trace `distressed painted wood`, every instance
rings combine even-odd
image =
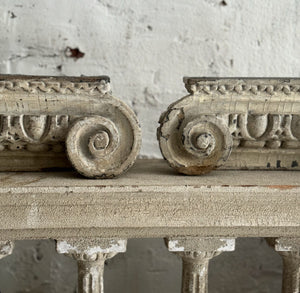
[[[112,96],[110,88],[110,80],[108,76],[86,77],[58,77],[7,75],[0,75],[0,171],[33,171],[54,168],[65,168],[73,165],[78,172],[87,177],[96,178],[110,178],[121,174],[133,164],[138,154],[141,141],[140,129],[135,115],[129,107],[119,100]]]
[[[192,175],[200,175],[222,166],[226,169],[278,169],[299,170],[300,154],[300,78],[193,78],[185,77],[184,82],[189,94],[176,102],[172,103],[160,118],[160,124],[157,134],[162,154],[171,166],[181,173]]]
[[[72,172],[0,173],[0,236],[1,240],[53,238],[93,237],[122,238],[120,239],[137,238],[183,236],[189,235],[203,237],[217,235],[221,237],[300,237],[300,196],[299,173],[291,171],[245,171],[217,170],[204,177],[184,176],[179,175],[162,160],[138,160],[135,166],[117,180],[109,179],[104,181],[82,180]]]
[[[294,237],[288,238],[280,237],[278,238],[274,238],[268,239],[269,244],[277,251],[282,258],[283,262],[282,290],[282,293],[300,293],[300,238],[292,238]]]
[[[74,239],[56,240],[56,248],[57,252],[71,257],[77,261],[78,267],[78,293],[104,293],[104,269],[105,261],[119,253],[124,253],[126,250],[127,240],[93,238],[91,239]]]
[[[166,243],[169,250],[182,258],[183,265],[182,276],[182,286],[181,293],[208,293],[208,271],[209,261],[220,254],[224,251],[234,251],[235,247],[235,239],[205,238],[192,238],[186,237],[180,238],[176,237],[174,238],[166,239]]]

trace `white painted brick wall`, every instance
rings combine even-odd
[[[182,75],[216,76],[300,76],[300,0],[294,0],[148,0],[0,0],[0,73],[40,74],[49,75],[97,75],[106,74],[111,76],[114,94],[122,99],[134,108],[141,122],[143,133],[143,145],[141,155],[155,157],[160,156],[156,140],[156,132],[157,122],[161,112],[173,101],[184,95],[185,91],[182,81]],[[63,268],[63,261],[43,242],[38,244],[24,256],[20,251],[15,253],[15,263],[12,256],[1,261],[7,264],[0,272],[0,284],[7,286],[3,293],[26,292],[63,292],[72,292],[74,284],[67,285],[64,278],[59,279],[60,271],[74,273],[74,264]],[[241,282],[229,273],[229,277],[215,278],[224,287],[217,289],[217,284],[212,284],[212,292],[229,292],[227,288],[232,292],[276,292],[270,284],[275,276],[279,293],[278,278],[278,266],[264,274],[264,262],[271,264],[270,258],[254,253],[253,242],[249,244],[244,244],[244,257],[248,255],[257,264],[254,270],[245,259],[236,259],[232,254],[227,259],[230,269],[240,264],[239,274]],[[171,274],[176,258],[170,258],[165,250],[165,258],[160,257],[165,274],[156,266],[135,283],[133,275],[129,276],[119,271],[120,283],[126,292],[142,292],[137,285],[145,284],[144,292],[167,292],[167,288],[174,293],[172,285],[164,287],[163,281],[173,282],[175,277]],[[33,269],[36,259],[31,259],[31,254],[35,256],[38,252],[47,257],[43,269]],[[77,60],[66,56],[65,51],[67,47],[78,48],[85,55]],[[146,265],[157,260],[155,251],[148,248],[147,253],[151,252],[149,257],[142,258],[145,252],[141,252],[141,265]],[[124,255],[126,264],[136,261],[134,253]],[[139,273],[137,269],[131,266],[127,274]],[[36,279],[30,271],[43,272]],[[160,242],[148,242],[158,249]],[[216,263],[216,270],[221,273],[222,267]],[[8,281],[16,280],[11,286],[7,285]],[[143,249],[136,243],[136,250]],[[250,274],[250,279],[245,279],[246,274]],[[48,281],[42,281],[43,275]],[[158,276],[167,276],[164,280]],[[258,263],[262,263],[262,267],[258,267]]]

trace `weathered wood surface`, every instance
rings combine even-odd
[[[191,236],[240,237],[246,236],[273,237],[285,236],[300,237],[300,186],[299,181],[300,171],[214,171],[204,177],[199,177],[179,175],[162,160],[138,160],[137,164],[123,176],[117,179],[95,180],[82,179],[75,172],[35,173],[0,173],[0,238],[4,240],[39,238],[63,239],[69,237],[100,237],[115,238]]]
[[[192,175],[200,175],[206,173],[223,165],[227,169],[286,169],[293,170],[300,169],[300,134],[299,130],[300,120],[300,78],[214,78],[198,77],[193,78],[185,77],[184,82],[186,88],[190,94],[171,104],[161,116],[159,121],[158,138],[162,154],[172,167],[181,173]]]
[[[78,267],[78,293],[104,293],[104,269],[106,260],[113,257],[120,252],[124,253],[126,250],[127,241],[125,240],[107,239],[97,238],[95,239],[75,239],[60,240],[56,241],[56,249],[58,253],[61,253],[71,257],[77,261]]]
[[[109,76],[83,77],[27,76],[17,75],[0,75],[0,171],[39,171],[51,168],[64,168],[72,165],[82,175],[92,178],[111,178],[119,175],[128,170],[134,162],[139,152],[141,141],[140,128],[136,116],[132,110],[120,100],[111,95]]]
[[[178,256],[182,258],[182,293],[208,293],[208,269],[210,260],[219,255],[224,251],[234,251],[235,247],[235,239],[202,238],[176,238],[174,239],[166,239],[166,243],[168,250],[174,253]]]

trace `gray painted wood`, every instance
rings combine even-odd
[[[295,237],[300,236],[300,198],[299,173],[291,171],[214,171],[208,176],[201,177],[176,175],[172,169],[162,160],[138,160],[132,169],[117,180],[109,179],[104,181],[82,180],[74,172],[0,173],[0,211],[1,219],[0,236],[2,240],[74,237],[99,237],[137,238],[183,236],[208,236],[217,235],[221,237],[275,237],[284,236]]]

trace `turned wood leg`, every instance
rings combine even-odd
[[[300,293],[300,238],[287,238],[281,237],[283,238],[268,238],[267,240],[270,245],[277,251],[282,258],[283,262],[282,290],[282,293]]]
[[[218,255],[224,251],[233,251],[235,247],[235,239],[202,238],[176,238],[172,239],[167,239],[166,241],[168,249],[182,258],[183,263],[182,282],[182,293],[208,293],[208,268],[210,259]]]

